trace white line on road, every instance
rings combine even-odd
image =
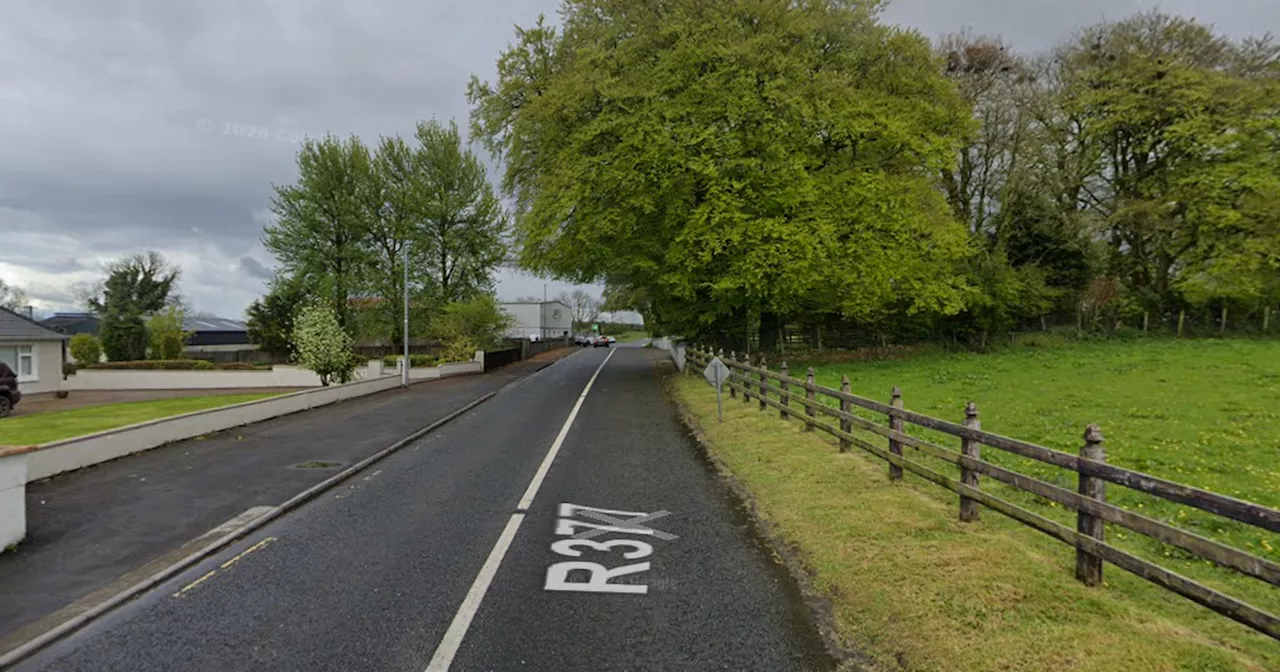
[[[541,486],[587,396],[604,367],[616,351],[612,349],[590,378],[525,492],[518,505],[519,512],[512,515],[469,590],[427,667],[425,672],[447,672],[462,643],[487,591],[525,516],[527,510]]]

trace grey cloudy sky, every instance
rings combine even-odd
[[[0,279],[26,288],[39,309],[74,309],[73,286],[98,279],[101,262],[144,249],[159,249],[184,269],[182,289],[197,309],[235,318],[262,289],[274,262],[259,243],[273,184],[292,182],[297,141],[305,134],[410,135],[416,121],[433,117],[466,123],[465,83],[472,73],[491,79],[497,54],[513,37],[513,25],[529,25],[541,11],[553,16],[558,0],[119,0],[15,0],[0,8]],[[896,0],[885,13],[888,20],[918,27],[931,37],[963,28],[1004,37],[1021,49],[1038,50],[1063,39],[1079,26],[1149,8],[1153,2],[1128,0]],[[1280,28],[1280,3],[1275,0],[1164,0],[1162,9],[1194,16],[1234,35]],[[544,280],[504,270],[497,285],[502,298],[542,294]],[[547,289],[553,295],[567,286],[552,282]]]

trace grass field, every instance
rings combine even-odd
[[[803,549],[823,589],[836,595],[839,628],[855,648],[870,649],[884,662],[900,656],[906,669],[1056,669],[1247,670],[1280,669],[1280,644],[1108,565],[1104,588],[1092,591],[1073,581],[1074,550],[987,510],[977,525],[958,524],[953,494],[909,475],[905,487],[889,484],[883,463],[862,453],[840,457],[821,435],[799,433],[797,425],[734,403],[723,427],[714,424],[714,397],[701,381],[681,380],[681,395],[693,405],[726,462],[761,500],[761,511]],[[1110,462],[1274,507],[1280,502],[1280,343],[1240,341],[1150,341],[1084,344],[1049,349],[1021,348],[993,355],[928,354],[912,358],[816,366],[819,382],[837,388],[841,374],[849,374],[855,393],[887,401],[893,385],[901,386],[908,409],[959,421],[966,400],[978,402],[984,429],[1076,453],[1086,423],[1102,425]],[[1280,589],[1215,567],[1138,535],[1108,526],[1108,541],[1275,613],[1280,610]],[[1276,560],[1280,537],[1110,485],[1108,500]],[[984,458],[1074,490],[1075,475],[984,447]],[[982,487],[1070,525],[1075,519],[1062,509],[986,479]],[[909,451],[907,455],[951,475],[956,468]],[[946,446],[957,440],[914,431]],[[806,364],[792,363],[793,375]]]
[[[36,445],[185,413],[214,408],[275,396],[277,392],[229,395],[175,398],[150,401],[101,405],[0,419],[0,445]]]
[[[615,337],[618,342],[627,342],[640,340],[649,337],[648,331],[629,331]]]

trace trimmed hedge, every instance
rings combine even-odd
[[[232,370],[236,371],[251,370],[271,370],[272,366],[268,364],[258,364],[247,362],[236,362],[217,364],[204,360],[185,359],[183,360],[154,360],[110,362],[96,364],[81,368],[99,370]]]
[[[423,368],[436,366],[439,362],[437,358],[431,355],[410,355],[410,368]],[[402,356],[396,355],[391,355],[383,358],[384,365],[388,367],[397,367]]]

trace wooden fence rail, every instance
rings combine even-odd
[[[792,378],[784,361],[781,372],[770,371],[764,359],[754,366],[722,351],[718,355],[730,369],[729,387],[732,398],[740,394],[747,405],[755,397],[761,410],[776,409],[781,417],[799,419],[808,431],[820,429],[839,440],[841,453],[855,446],[887,462],[893,481],[910,472],[960,495],[959,518],[975,522],[982,505],[1077,548],[1076,577],[1090,586],[1101,585],[1103,561],[1110,563],[1279,640],[1280,618],[1110,545],[1105,542],[1105,523],[1115,524],[1269,584],[1280,587],[1280,564],[1106,502],[1105,483],[1113,483],[1273,532],[1280,532],[1280,511],[1105,463],[1102,431],[1095,425],[1087,426],[1079,456],[980,430],[978,407],[969,403],[963,425],[905,410],[900,390],[895,388],[889,405],[851,394],[847,376],[838,390],[815,384],[811,368],[804,379]],[[982,460],[982,445],[1077,472],[1077,489],[1073,491]],[[981,490],[981,475],[1077,511],[1076,530]],[[956,480],[903,456],[903,446],[958,466],[960,477]],[[905,433],[905,423],[961,438],[960,452]],[[688,372],[695,373],[710,362],[713,352],[697,346],[687,349]],[[852,413],[854,406],[886,416],[887,426]],[[887,450],[853,433],[855,428],[887,440]],[[840,421],[837,427],[817,419],[818,414]],[[838,408],[818,400],[819,395],[838,401]]]

